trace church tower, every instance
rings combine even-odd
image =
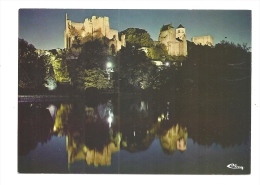
[[[185,38],[186,40],[186,32],[184,27],[180,24],[176,29],[176,39],[183,41]]]

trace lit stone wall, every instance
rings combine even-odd
[[[110,29],[109,22],[109,18],[107,17],[100,17],[94,16],[93,15],[91,19],[86,18],[84,22],[82,23],[73,22],[69,20],[67,14],[66,15],[66,21],[65,19],[66,24],[64,34],[64,47],[67,48],[71,48],[74,40],[75,34],[75,30],[79,36],[85,41],[87,41],[90,39],[96,39],[107,38],[108,42],[107,44],[110,46],[113,44],[115,47],[116,51],[120,50],[122,46],[125,46],[125,37],[121,37],[121,41],[119,40],[118,35],[118,31],[116,30]]]
[[[176,31],[176,38],[180,38],[178,39],[183,40],[186,38],[185,28],[177,28]]]
[[[204,36],[192,37],[191,40],[193,42],[197,45],[206,45],[213,46],[214,42],[214,40],[212,36],[208,35],[206,36]]]
[[[160,41],[158,42],[165,44],[168,50],[170,49],[168,48],[172,46],[169,46],[172,44],[169,44],[176,41],[176,35],[175,31],[173,27],[168,27],[167,30],[164,30],[160,32],[158,40]]]
[[[187,45],[185,28],[184,27],[178,28],[175,30],[173,26],[170,23],[169,25],[165,25],[162,27],[158,38],[159,42],[165,45],[167,49],[169,55],[176,56],[186,56],[187,54]]]

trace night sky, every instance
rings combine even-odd
[[[38,49],[45,49],[64,48],[65,13],[67,13],[70,20],[74,22],[84,22],[85,18],[91,18],[93,15],[98,16],[105,16],[109,17],[110,23],[110,28],[120,31],[122,31],[128,28],[138,28],[145,29],[151,36],[154,41],[157,41],[160,29],[164,25],[172,23],[175,28],[181,23],[186,29],[187,40],[191,41],[191,37],[207,35],[212,35],[214,39],[214,45],[225,39],[232,42],[241,44],[246,43],[251,47],[251,10],[179,10],[173,9],[169,10],[161,9],[94,9],[19,9],[19,37],[34,45]]]

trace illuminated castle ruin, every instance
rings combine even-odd
[[[214,40],[212,36],[208,35],[207,36],[203,36],[193,37],[192,36],[191,41],[197,45],[204,45],[213,46]]]
[[[110,28],[109,21],[109,17],[102,17],[94,16],[90,19],[86,18],[84,22],[79,23],[70,21],[67,14],[66,15],[64,35],[64,48],[69,49],[80,41],[81,44],[92,40],[99,39],[108,46],[110,54],[114,54],[121,49],[122,46],[126,47],[125,35],[123,35],[119,39],[118,31]],[[187,47],[186,32],[185,28],[181,24],[175,29],[172,24],[168,24],[161,27],[158,39],[158,43],[161,43],[165,45],[167,49],[169,55],[176,56],[187,56]],[[209,35],[207,36],[192,37],[191,41],[197,45],[201,44],[202,45],[206,45],[213,46],[214,41],[212,36]]]
[[[166,47],[169,55],[180,56],[187,56],[187,48],[186,31],[184,27],[180,24],[175,30],[171,23],[167,25],[163,25],[160,31],[159,38],[158,36],[159,43],[163,43]],[[194,43],[197,45],[204,45],[213,46],[214,40],[212,36],[209,35],[205,36],[192,37],[190,41]]]
[[[86,18],[84,22],[82,23],[73,22],[69,19],[67,13],[66,15],[66,21],[65,19],[66,24],[64,25],[66,25],[64,33],[64,48],[68,49],[72,47],[76,42],[76,38],[78,38],[81,42],[82,43],[93,40],[98,39],[102,40],[109,48],[111,51],[116,52],[120,50],[122,46],[126,45],[124,34],[121,37],[119,41],[118,35],[118,31],[116,30],[111,29],[109,25],[109,18],[107,17],[100,17],[94,16],[93,15],[91,19]]]
[[[166,47],[169,55],[182,56],[186,56],[187,54],[187,45],[185,28],[180,24],[175,30],[171,23],[167,25],[163,25],[160,31],[159,38],[158,36],[159,43],[163,43]]]

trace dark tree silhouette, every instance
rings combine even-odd
[[[36,51],[36,49],[34,46],[23,39],[19,39],[18,42],[18,85],[20,89],[25,89],[36,90],[44,87],[45,78],[46,74],[46,64],[47,62],[45,57],[43,56],[39,56]]]

